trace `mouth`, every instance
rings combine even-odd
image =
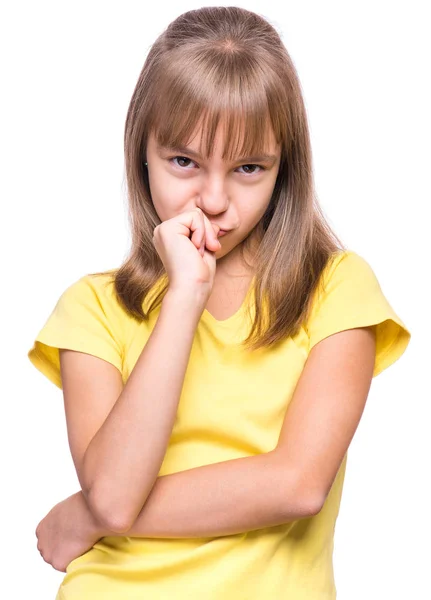
[[[218,237],[221,237],[227,234],[231,230],[219,230],[218,235]]]

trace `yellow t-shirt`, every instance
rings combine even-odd
[[[246,353],[238,344],[248,334],[249,324],[245,317],[246,300],[234,316],[219,322],[205,309],[197,326],[174,427],[159,475],[165,475],[212,463],[269,452],[276,446],[286,410],[311,348],[322,339],[340,330],[376,325],[377,344],[374,377],[395,362],[406,350],[411,334],[389,304],[370,265],[357,252],[341,251],[322,273],[326,286],[324,294],[316,295],[309,319],[294,337],[287,338],[275,348]],[[56,600],[163,600],[169,599],[242,600],[282,599],[297,600],[335,600],[336,594],[332,563],[335,523],[338,516],[346,465],[347,453],[323,507],[317,515],[278,526],[226,536],[184,539],[107,536],[69,564]],[[61,389],[58,348],[67,348],[95,355],[113,364],[126,382],[156,322],[160,307],[152,315],[149,323],[139,323],[126,314],[115,296],[111,275],[100,277],[86,275],[71,285],[61,296],[28,354],[35,367]]]

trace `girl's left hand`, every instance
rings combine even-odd
[[[102,537],[108,533],[97,523],[89,509],[82,491],[80,491],[67,498],[54,506],[38,525],[35,532],[38,539],[37,547],[43,559],[55,569],[64,572],[71,561],[87,551]]]

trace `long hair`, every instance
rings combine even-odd
[[[267,210],[253,233],[241,243],[242,258],[250,250],[252,238],[261,240],[253,259],[255,316],[250,332],[242,344],[250,350],[268,347],[296,333],[311,309],[311,304],[323,270],[334,256],[345,248],[326,220],[315,193],[312,168],[312,155],[307,117],[298,76],[292,61],[275,28],[262,16],[238,7],[207,7],[186,12],[173,21],[152,45],[138,79],[128,109],[124,132],[125,165],[131,233],[131,248],[128,256],[119,269],[113,270],[116,295],[128,313],[140,321],[149,319],[149,313],[161,303],[169,285],[164,266],[152,242],[154,228],[161,222],[153,206],[145,164],[148,136],[153,131],[159,144],[172,147],[187,145],[198,125],[203,124],[202,151],[206,157],[211,156],[216,131],[221,119],[227,124],[228,137],[222,157],[231,160],[237,155],[259,155],[265,141],[264,132],[271,128],[281,148],[281,159],[277,178]],[[149,303],[152,290],[156,292]]]

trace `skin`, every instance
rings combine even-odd
[[[165,148],[159,148],[153,132],[149,137],[147,147],[148,177],[153,204],[161,222],[169,219],[185,211],[200,208],[210,222],[223,228],[232,229],[228,234],[219,238],[222,247],[216,251],[217,267],[213,290],[220,286],[227,287],[229,277],[250,275],[247,265],[241,264],[238,249],[245,238],[250,235],[263,216],[270,201],[280,165],[281,151],[272,131],[268,132],[266,154],[273,155],[273,160],[252,161],[240,157],[232,162],[224,161],[221,156],[224,139],[224,129],[222,124],[217,131],[213,154],[207,161],[198,156],[202,132],[199,128],[187,147],[178,151]]]

